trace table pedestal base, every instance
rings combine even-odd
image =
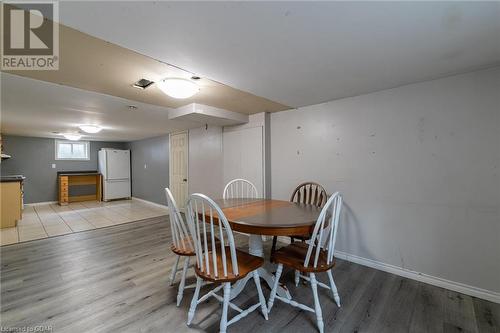
[[[249,234],[249,253],[256,256],[264,257],[264,252],[263,248],[262,237],[259,235]],[[272,289],[274,282],[274,275],[270,273],[269,268],[272,267],[272,264],[265,264],[257,270],[260,277],[262,279],[267,283],[270,289]],[[245,286],[248,281],[253,278],[251,274],[248,274],[246,277],[240,280],[233,285],[230,296],[231,300],[241,293]],[[282,297],[286,298],[291,299],[291,296],[288,290],[284,287],[280,285],[277,290],[277,294]]]

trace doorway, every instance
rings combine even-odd
[[[170,189],[179,208],[184,210],[188,195],[188,131],[176,133],[170,135],[169,169],[169,177]]]

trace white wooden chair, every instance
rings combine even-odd
[[[227,183],[224,189],[223,194],[223,199],[246,198],[258,198],[258,193],[257,189],[255,185],[249,181],[244,179],[234,179]]]
[[[319,207],[323,207],[326,202],[328,198],[327,192],[320,184],[313,182],[308,182],[300,183],[294,190],[291,195],[290,202],[312,205]],[[290,236],[291,242],[292,244],[296,238],[302,241],[307,241],[310,237],[310,235],[298,237],[299,236]],[[274,236],[271,250],[271,254],[275,253],[277,242],[277,236]],[[300,281],[300,273],[297,269],[295,272],[295,285],[298,286]]]
[[[185,287],[185,280],[191,257],[195,256],[194,243],[189,233],[188,228],[181,215],[171,191],[167,188],[165,188],[166,195],[169,212],[169,218],[171,226],[172,242],[171,249],[176,255],[176,260],[172,269],[170,280],[170,285],[173,285],[178,268],[178,265],[181,257],[185,257],[184,264],[182,271],[182,275],[178,289],[177,300],[177,306],[179,306],[182,300]]]
[[[331,290],[335,302],[340,308],[340,298],[333,277],[332,269],[334,265],[334,250],[342,203],[342,197],[339,192],[335,192],[328,200],[322,210],[315,225],[310,241],[306,244],[305,242],[293,243],[274,252],[272,259],[278,265],[274,283],[268,303],[268,312],[272,308],[275,298],[296,307],[316,314],[318,330],[322,333],[324,326],[322,317],[322,313],[317,290],[318,286]],[[284,266],[292,268],[301,272],[301,277],[310,282],[314,300],[314,309],[297,301],[276,295],[279,280]],[[329,278],[330,286],[316,280],[316,273],[326,272]],[[308,272],[308,276],[302,275]]]
[[[262,266],[264,262],[263,258],[235,249],[233,234],[227,219],[218,205],[210,198],[202,194],[192,194],[188,201],[186,209],[189,229],[195,244],[196,260],[195,271],[197,275],[196,287],[188,314],[187,324],[190,325],[193,319],[197,305],[204,301],[209,297],[213,297],[222,303],[223,310],[220,325],[220,332],[226,332],[227,327],[249,314],[260,306],[266,321],[268,317],[266,303],[261,288],[259,275],[257,269]],[[244,310],[230,302],[231,283],[235,282],[243,278],[252,273],[258,294],[259,302]],[[203,296],[198,297],[203,280],[221,284]],[[240,313],[227,321],[228,306]],[[218,241],[215,240],[215,226],[218,226]],[[216,293],[223,288],[223,297]]]

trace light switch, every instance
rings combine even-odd
[[[147,169],[147,164],[144,164],[144,169]]]
[[[52,164],[52,168],[55,169],[56,168],[56,164]]]

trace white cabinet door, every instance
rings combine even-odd
[[[106,150],[107,156],[107,179],[111,180],[128,179],[130,178],[130,152],[127,150]]]
[[[244,129],[228,131],[223,133],[224,179],[225,184],[231,180],[237,178],[242,178],[251,181],[257,188],[259,197],[264,197],[264,181],[263,158],[263,127],[253,127]]]

